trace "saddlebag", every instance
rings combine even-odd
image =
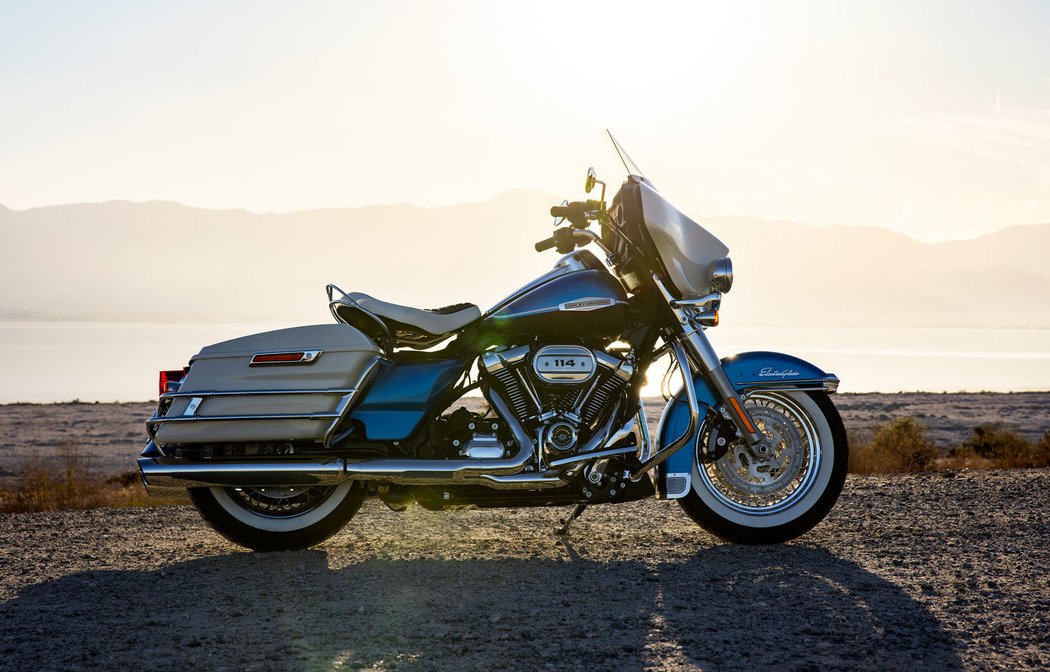
[[[155,415],[146,423],[157,445],[240,442],[315,441],[327,444],[371,381],[380,352],[375,343],[356,328],[340,323],[289,328],[247,336],[208,346],[195,355],[178,391],[162,395]]]

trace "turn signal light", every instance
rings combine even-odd
[[[719,321],[719,315],[718,310],[708,310],[700,313],[697,317],[697,321],[702,325],[708,327],[713,327],[718,325]]]

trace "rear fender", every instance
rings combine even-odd
[[[758,390],[819,390],[834,393],[840,380],[833,374],[827,373],[814,365],[799,358],[781,353],[757,351],[744,353],[722,359],[723,370],[738,393],[744,396]],[[657,476],[657,490],[661,498],[674,499],[684,497],[690,490],[695,444],[695,437],[659,465]],[[662,415],[658,432],[658,448],[670,445],[688,428],[689,420],[688,406],[682,389],[669,401]],[[702,435],[710,418],[720,403],[714,392],[702,376],[696,375],[692,381],[703,421],[696,432]]]

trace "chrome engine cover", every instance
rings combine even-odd
[[[558,384],[571,383],[582,383],[591,379],[594,375],[597,366],[595,357],[591,350],[583,346],[571,345],[549,345],[542,348],[533,356],[532,365],[535,375],[543,382]]]
[[[538,438],[538,446],[549,458],[556,459],[574,454],[585,445],[632,379],[633,369],[629,357],[623,358],[602,350],[593,350],[579,344],[550,344],[537,347],[520,346],[491,351],[481,357],[481,378],[507,399],[515,417],[524,428]]]

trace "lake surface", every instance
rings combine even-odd
[[[707,331],[721,356],[751,350],[771,350],[794,354],[840,376],[842,392],[949,391],[1023,391],[1050,390],[1050,330],[878,328],[774,328],[723,326]],[[0,403],[68,401],[136,401],[156,398],[157,370],[181,368],[202,345],[246,334],[290,325],[271,323],[233,324],[150,324],[122,323],[0,322]],[[656,395],[664,367],[659,363],[651,369],[647,393]]]

